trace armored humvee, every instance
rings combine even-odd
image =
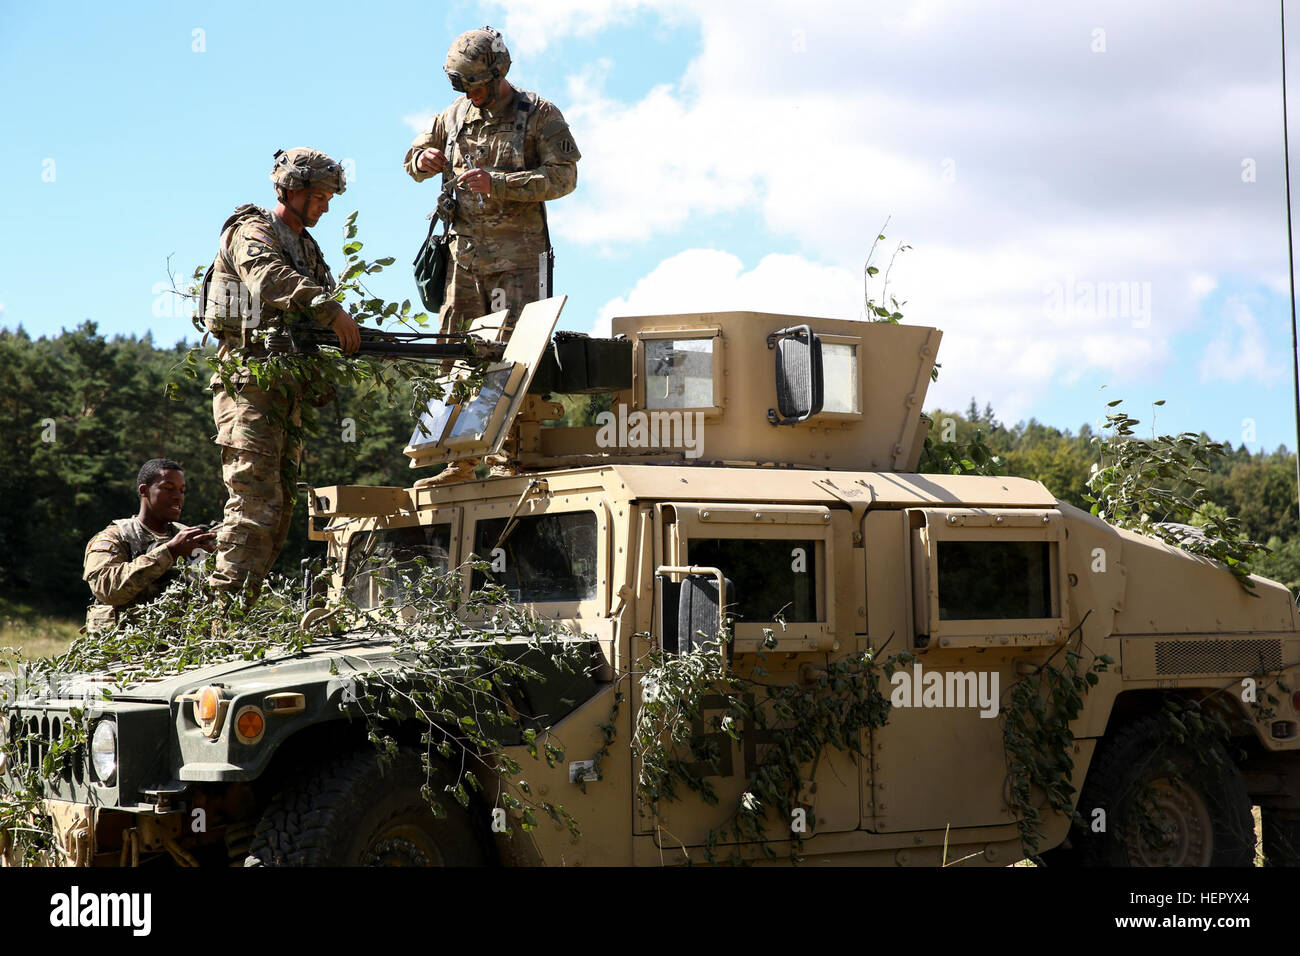
[[[638,804],[636,757],[627,745],[646,688],[632,675],[598,779],[582,758],[601,749],[619,682],[652,650],[681,654],[727,624],[726,667],[747,674],[761,657],[770,679],[819,688],[815,676],[831,662],[885,647],[915,656],[890,679],[888,721],[863,732],[859,754],[828,747],[808,773],[805,862],[894,865],[1008,865],[1024,857],[1000,711],[1012,686],[1076,638],[1110,659],[1071,724],[1074,801],[1085,828],[1036,797],[1049,862],[1150,865],[1251,865],[1255,854],[1251,805],[1260,806],[1269,862],[1295,865],[1300,816],[1300,640],[1293,597],[1282,585],[1256,577],[1252,596],[1221,566],[1155,540],[1126,532],[1056,499],[1041,483],[1018,478],[916,474],[928,425],[921,412],[942,333],[930,328],[742,312],[615,318],[611,340],[553,333],[562,298],[528,305],[505,352],[471,402],[430,408],[405,451],[415,468],[507,450],[522,469],[518,476],[398,487],[323,486],[308,490],[311,529],[340,568],[329,585],[365,606],[393,592],[373,561],[398,552],[463,570],[463,589],[490,573],[520,605],[561,623],[590,648],[597,665],[562,688],[538,687],[536,704],[566,741],[564,761],[528,767],[533,789],[563,802],[581,825],[581,837],[549,821],[511,840],[495,837],[479,812],[434,821],[408,768],[384,775],[349,715],[340,653],[325,639],[286,659],[234,662],[126,688],[94,711],[99,761],[73,763],[46,804],[65,860],[86,865],[150,862],[372,863],[499,862],[552,865],[659,865],[704,859],[711,832],[733,811],[764,742],[743,726],[711,769],[716,804],[688,792],[646,814]],[[1181,776],[1146,758],[1156,745],[1167,700],[1221,703],[1232,738],[1214,772]],[[6,726],[56,737],[73,702],[49,696],[22,699],[4,709]],[[587,427],[559,427],[548,392],[609,394],[610,408]],[[381,667],[386,649],[352,633],[346,659]],[[1139,826],[1132,805],[1144,793],[1156,830]],[[262,715],[256,738],[243,734],[236,715]],[[207,811],[204,834],[187,826],[196,807]],[[470,555],[491,561],[492,572],[469,568]],[[778,826],[771,845],[793,839]],[[525,762],[523,744],[505,750]]]

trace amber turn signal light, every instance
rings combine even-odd
[[[260,741],[265,729],[265,719],[261,709],[253,705],[249,705],[240,709],[235,719],[235,729],[237,738],[244,744],[254,744]]]

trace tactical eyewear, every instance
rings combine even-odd
[[[455,92],[466,93],[471,89],[488,85],[492,81],[499,78],[500,70],[494,69],[486,73],[469,76],[465,76],[459,72],[445,70]]]

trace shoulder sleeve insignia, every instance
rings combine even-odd
[[[266,251],[266,247],[261,243],[255,241],[247,243],[246,254],[250,259],[261,255]]]

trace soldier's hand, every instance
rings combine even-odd
[[[195,550],[208,548],[216,540],[216,533],[203,527],[186,527],[165,543],[166,547],[174,558],[184,557],[189,558]]]
[[[489,171],[479,168],[474,168],[461,175],[458,180],[458,185],[468,188],[474,193],[489,194],[491,187],[491,179]]]
[[[338,338],[342,351],[346,354],[354,354],[360,346],[360,333],[354,318],[339,304],[330,326]]]
[[[434,148],[426,148],[420,153],[417,163],[417,167],[420,171],[428,173],[437,173],[442,171],[446,164],[445,154],[441,150]]]

